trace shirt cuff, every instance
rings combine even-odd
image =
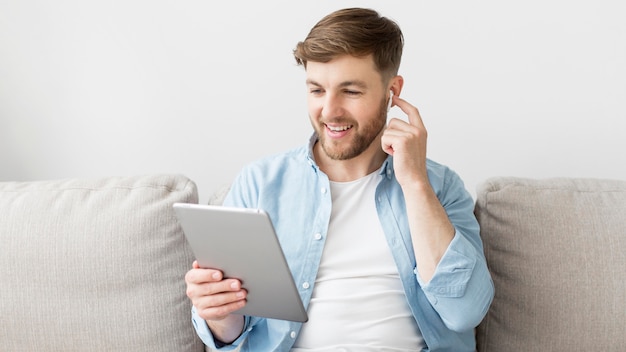
[[[461,234],[457,231],[446,251],[442,257],[430,281],[427,283],[423,281],[418,273],[418,268],[415,269],[416,278],[423,290],[429,298],[434,296],[447,297],[459,297],[464,295],[468,283],[472,275],[473,270],[477,260],[474,248],[468,240]]]
[[[211,349],[225,351],[235,350],[239,345],[245,338],[249,330],[248,327],[250,321],[249,317],[245,316],[244,319],[244,326],[242,334],[234,341],[230,344],[224,345],[218,341],[216,341],[210,330],[206,321],[198,315],[196,309],[192,305],[192,321],[197,334],[204,344]]]

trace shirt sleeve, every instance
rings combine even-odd
[[[470,195],[466,190],[460,178],[453,172],[449,171],[444,180],[444,184],[439,195],[440,201],[455,229],[455,235],[441,259],[431,280],[427,283],[423,281],[418,274],[419,267],[415,271],[417,280],[429,301],[444,323],[450,330],[460,332],[475,328],[485,316],[493,298],[494,292],[494,286],[487,267],[479,232],[479,225],[473,213],[474,203]]]
[[[197,334],[204,344],[208,347],[214,350],[227,351],[235,350],[245,339],[250,330],[248,327],[250,322],[249,317],[245,317],[243,332],[232,344],[224,345],[215,340],[205,320],[198,315],[195,307],[192,307],[192,322]]]

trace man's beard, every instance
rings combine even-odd
[[[347,141],[336,142],[327,139],[324,123],[314,127],[318,135],[320,145],[325,154],[330,158],[334,160],[347,160],[358,156],[366,150],[370,146],[380,133],[386,127],[387,111],[386,103],[383,100],[378,112],[378,118],[372,121],[367,125],[359,125],[359,131],[353,130],[350,133],[352,140],[348,146],[342,148],[341,144],[345,144]],[[349,121],[341,120],[331,121],[341,123],[347,122],[353,125],[352,130],[357,126]]]

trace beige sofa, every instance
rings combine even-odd
[[[144,176],[31,182],[0,182],[0,351],[203,351],[204,347],[195,335],[189,315],[190,304],[185,294],[184,276],[193,258],[171,208],[174,202],[198,202],[197,190],[193,181],[181,175],[148,175]],[[513,178],[493,178],[485,182],[477,191],[476,215],[480,222],[486,255],[496,288],[496,295],[488,315],[477,330],[478,350],[482,352],[537,351],[626,351],[626,181],[583,179],[534,180]],[[223,195],[222,189],[209,202],[220,203]]]
[[[0,183],[0,286],[2,291],[0,303],[0,351],[163,351],[204,351],[203,345],[195,335],[190,318],[190,303],[185,294],[184,275],[189,268],[193,258],[172,210],[173,202],[198,202],[196,185],[186,177],[177,175],[150,175],[150,176],[13,183]]]
[[[477,191],[476,215],[480,223],[487,261],[495,284],[495,298],[486,317],[477,330],[478,352],[497,351],[626,351],[626,181],[564,178],[540,180],[513,178],[495,178],[485,182]]]

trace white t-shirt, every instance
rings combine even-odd
[[[304,324],[292,352],[313,351],[317,352],[328,351],[418,351],[425,346],[423,339],[408,305],[399,275],[377,215],[375,201],[375,190],[381,176],[375,172],[365,177],[351,182],[331,182],[331,193],[333,205],[328,233],[310,304],[308,308],[309,321]]]

